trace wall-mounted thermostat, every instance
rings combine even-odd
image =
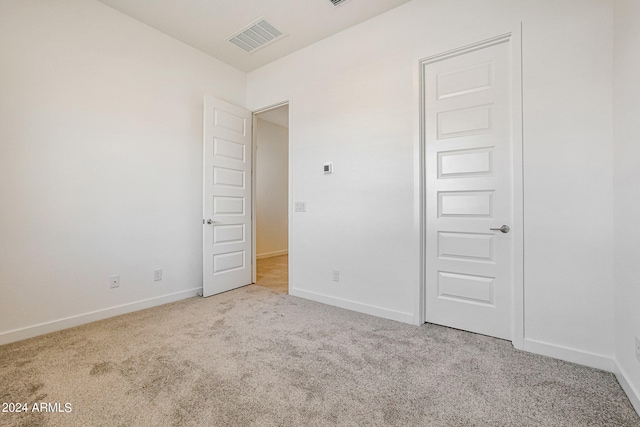
[[[332,174],[333,172],[333,164],[331,163],[325,163],[323,166],[324,175],[325,174]]]

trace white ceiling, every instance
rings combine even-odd
[[[257,114],[258,118],[283,127],[288,128],[289,126],[289,108],[288,104],[282,106],[265,111]]]
[[[380,14],[409,1],[410,0],[349,0],[337,6],[333,5],[330,0],[98,0],[103,3],[166,34],[243,71],[251,71],[313,43]],[[230,36],[262,16],[279,30],[287,35],[274,43],[250,54],[228,41]]]

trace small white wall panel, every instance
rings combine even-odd
[[[437,123],[438,139],[451,138],[456,137],[473,135],[489,131],[492,126],[492,105],[483,105],[475,107],[442,112],[437,114]]]
[[[455,71],[439,74],[437,77],[437,93],[438,99],[442,99],[471,93],[489,89],[491,88],[491,63],[487,63],[465,68]]]
[[[439,272],[438,277],[438,297],[455,299],[463,301],[492,305],[492,297],[493,293],[492,286],[495,278],[445,272]]]

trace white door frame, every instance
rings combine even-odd
[[[417,295],[417,323],[421,324],[425,323],[426,305],[425,301],[426,287],[426,241],[427,237],[426,218],[426,145],[424,115],[425,111],[424,98],[424,65],[437,59],[444,59],[450,55],[454,55],[462,51],[472,50],[476,47],[480,48],[489,45],[493,39],[503,39],[506,35],[510,39],[512,59],[511,63],[512,79],[511,97],[513,154],[513,214],[514,220],[512,230],[514,240],[512,304],[513,332],[513,346],[518,349],[523,349],[524,345],[524,234],[523,230],[524,222],[523,185],[524,181],[523,160],[522,72],[522,24],[512,25],[507,31],[493,33],[495,37],[477,37],[474,42],[435,54],[420,58],[418,74],[419,86],[419,167],[420,267],[420,283]]]
[[[252,283],[256,283],[257,279],[256,248],[256,230],[257,226],[256,209],[256,175],[255,171],[256,167],[257,131],[257,115],[264,112],[287,105],[289,105],[288,147],[288,204],[287,208],[288,218],[288,272],[289,290],[291,289],[292,277],[291,273],[292,259],[292,243],[293,229],[291,220],[292,216],[291,208],[293,204],[292,200],[293,194],[292,169],[293,169],[292,141],[291,118],[291,104],[289,100],[286,100],[252,111],[252,151],[252,199],[252,263],[253,267],[252,276]]]

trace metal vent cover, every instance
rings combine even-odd
[[[259,19],[248,25],[228,38],[229,41],[249,53],[252,53],[272,43],[285,36],[282,32],[277,29],[263,18],[259,18]]]
[[[331,3],[335,6],[337,6],[344,2],[348,1],[346,0],[330,0]]]

